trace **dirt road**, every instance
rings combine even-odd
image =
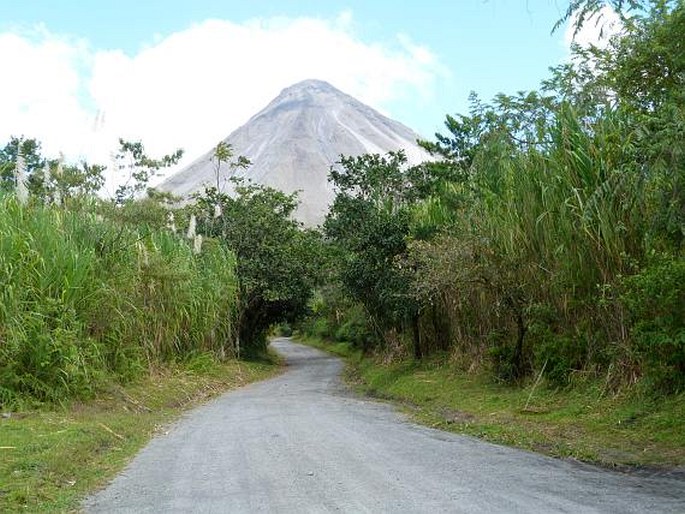
[[[676,477],[635,476],[615,473],[417,426],[386,405],[355,397],[340,382],[341,361],[323,353],[279,338],[272,345],[287,358],[288,371],[277,378],[230,393],[190,413],[170,429],[169,433],[152,441],[107,489],[88,499],[84,506],[88,512],[131,512],[322,513],[326,512],[375,513],[498,513],[685,512],[685,481]]]

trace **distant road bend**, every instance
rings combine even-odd
[[[361,513],[501,513],[685,512],[685,480],[676,476],[642,476],[621,474],[486,443],[475,439],[421,427],[409,422],[387,405],[358,398],[347,392],[339,379],[341,360],[280,338],[272,345],[287,358],[288,371],[279,377],[229,393],[186,415],[164,436],[154,439],[108,487],[85,502],[86,512],[129,513],[201,513],[317,513],[338,512]]]

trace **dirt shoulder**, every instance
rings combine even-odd
[[[567,390],[551,389],[541,383],[518,387],[494,383],[487,376],[465,373],[441,361],[383,363],[378,359],[364,358],[343,343],[330,344],[308,339],[307,344],[332,351],[347,358],[346,379],[360,393],[390,401],[400,406],[417,421],[429,426],[452,432],[467,434],[489,441],[534,451],[556,457],[567,458],[624,471],[685,474],[685,394],[656,399],[642,397],[634,391],[610,394],[601,383],[591,382]]]
[[[118,473],[135,454],[155,435],[164,432],[168,424],[184,412],[224,392],[278,374],[281,368],[273,362],[229,362],[221,365],[208,361],[198,361],[189,365],[163,368],[136,384],[124,387],[115,384],[91,401],[67,405],[61,408],[49,407],[21,412],[5,412],[0,420],[0,512],[67,512],[77,510],[82,497],[105,484]]]

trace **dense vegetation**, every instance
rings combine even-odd
[[[94,194],[102,187],[104,167],[45,159],[36,140],[14,138],[0,152],[0,403],[6,406],[23,398],[53,401],[93,394],[106,379],[128,380],[162,363],[205,353],[219,359],[262,352],[270,327],[309,315],[301,329],[324,337],[348,340],[363,349],[394,358],[420,359],[437,353],[464,370],[484,370],[497,380],[518,383],[538,374],[555,386],[566,386],[579,379],[600,379],[613,389],[638,383],[651,392],[675,393],[685,388],[685,114],[685,6],[682,1],[608,2],[622,14],[622,29],[605,48],[575,48],[571,61],[554,69],[538,91],[502,94],[487,104],[473,95],[469,114],[446,117],[446,133],[423,143],[435,160],[410,168],[403,153],[342,158],[330,175],[338,193],[321,233],[304,229],[291,218],[298,199],[266,187],[236,182],[232,196],[221,191],[221,170],[250,165],[223,143],[215,148],[216,183],[184,208],[152,189],[141,199],[152,175],[181,158],[181,151],[155,160],[147,156],[141,143],[121,141],[117,169],[128,178],[111,201],[98,200]],[[573,1],[568,13],[581,23],[607,2]]]
[[[463,370],[486,370],[501,381],[517,382],[541,373],[551,385],[564,386],[579,380],[601,378],[611,389],[639,383],[646,391],[665,393],[681,392],[685,386],[685,51],[685,3],[657,1],[651,2],[610,2],[622,12],[623,30],[604,48],[575,48],[570,62],[554,69],[538,91],[498,96],[488,104],[472,95],[470,113],[446,118],[447,133],[423,144],[436,160],[408,170],[401,153],[341,160],[341,169],[330,173],[339,193],[324,226],[326,237],[337,250],[339,273],[314,304],[315,314],[302,329],[324,337],[347,340],[392,358],[441,352]],[[574,2],[568,12],[586,20],[603,2]]]
[[[236,308],[236,346],[245,348],[248,352],[264,350],[266,346],[268,330],[276,324],[294,322],[307,312],[310,298],[314,289],[321,281],[320,271],[323,265],[323,252],[320,236],[316,231],[302,228],[291,216],[297,205],[296,194],[288,195],[268,187],[235,180],[235,195],[231,196],[213,188],[206,191],[204,196],[198,199],[195,209],[200,220],[197,230],[220,241],[236,255],[239,280],[239,291]]]
[[[4,195],[0,200],[0,282],[0,403],[9,404],[23,394],[44,401],[91,395],[108,375],[129,379],[161,361],[186,356],[196,352],[221,350],[232,338],[237,288],[234,256],[219,245],[207,245],[201,254],[195,256],[191,245],[168,231],[131,226],[120,220],[98,214],[98,204],[88,202],[69,209],[32,203],[23,205],[13,196]]]
[[[145,199],[137,198],[154,172],[176,161],[181,152],[156,160],[147,156],[141,143],[122,142],[117,161],[119,170],[130,178],[117,192],[115,200],[99,200],[93,195],[102,185],[104,167],[84,164],[73,166],[42,158],[37,141],[13,138],[0,153],[1,186],[0,197],[0,405],[6,407],[27,401],[52,402],[92,396],[113,380],[127,382],[169,362],[197,359],[202,354],[218,360],[263,352],[266,333],[273,323],[290,320],[306,308],[316,275],[306,270],[316,239],[289,218],[296,199],[258,186],[242,188],[236,199],[210,190],[192,206],[174,209],[170,198],[151,189]]]

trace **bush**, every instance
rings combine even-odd
[[[327,319],[325,317],[317,316],[311,316],[298,324],[298,330],[303,334],[323,339],[328,339],[332,338],[332,332]]]
[[[655,389],[667,393],[682,391],[685,387],[685,257],[671,257],[650,265],[637,274],[625,280],[625,292],[622,299],[631,316],[632,333],[635,354],[642,365],[645,377]]]
[[[349,342],[356,348],[367,350],[377,338],[369,326],[367,318],[361,305],[354,305],[343,313],[342,322],[335,332],[334,337],[337,341]]]
[[[562,387],[569,385],[571,375],[573,371],[582,369],[584,367],[587,354],[587,344],[582,338],[565,335],[560,335],[548,334],[546,338],[542,340],[535,350],[535,358],[536,366],[540,369],[544,369],[544,374],[547,379],[552,385]]]
[[[509,383],[515,382],[518,378],[514,363],[515,344],[506,330],[493,330],[488,335],[488,352],[492,365],[492,371],[495,379]]]
[[[292,327],[289,323],[285,322],[283,322],[276,326],[276,327],[275,331],[276,335],[283,337],[288,337],[292,336],[293,332],[293,328]]]

